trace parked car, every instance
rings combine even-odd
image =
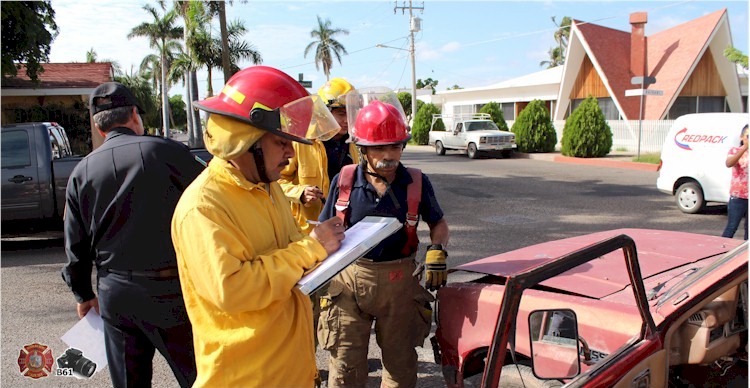
[[[70,175],[82,157],[74,155],[64,128],[54,122],[33,122],[6,125],[1,128],[0,140],[2,144],[1,154],[2,186],[1,215],[4,230],[25,229],[31,226],[35,229],[61,229],[65,204],[65,192]],[[193,149],[191,153],[207,163],[212,156],[204,149]]]
[[[670,195],[674,195],[677,207],[684,213],[698,213],[705,209],[707,202],[727,203],[729,199],[729,192],[731,177],[731,169],[725,166],[728,150],[739,145],[741,129],[750,122],[746,113],[700,113],[680,116],[675,121],[666,136],[662,150],[659,174],[656,184],[660,191]]]
[[[61,126],[53,122],[34,122],[7,125],[3,126],[0,138],[2,145],[1,161],[2,179],[2,220],[4,227],[9,220],[15,222],[32,221],[36,223],[58,222],[63,214],[67,181],[75,166],[83,158],[73,154],[66,132]]]
[[[435,146],[437,155],[444,155],[447,150],[460,150],[466,152],[469,158],[474,159],[478,157],[480,153],[498,153],[506,158],[511,157],[512,153],[517,147],[514,133],[506,131],[501,131],[492,120],[490,115],[486,113],[475,113],[454,115],[438,114],[433,115],[429,136],[428,144]],[[443,121],[446,131],[433,131],[434,123],[439,119]]]
[[[441,364],[448,387],[463,387],[465,378],[482,373],[482,386],[521,387],[651,387],[726,386],[732,377],[747,377],[748,255],[747,241],[680,232],[637,229],[619,229],[544,243],[489,257],[459,266],[455,270],[476,274],[477,280],[451,283],[438,291],[436,306],[437,333],[432,339],[437,362]]]

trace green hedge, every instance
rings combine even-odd
[[[597,101],[594,97],[589,96],[575,109],[566,121],[563,132],[561,153],[566,156],[589,158],[594,157],[601,157],[606,155],[610,152],[612,144],[612,132],[606,121],[603,113],[598,105]]]
[[[511,131],[516,134],[516,141],[519,152],[529,153],[540,152],[550,152],[554,151],[557,141],[556,132],[547,109],[543,101],[539,100],[533,100],[521,111],[513,125]]]
[[[491,115],[492,121],[496,124],[499,129],[504,131],[508,131],[508,127],[503,114],[502,109],[500,104],[496,102],[489,102],[480,109],[479,113],[487,113]]]
[[[432,115],[441,113],[439,108],[436,105],[428,103],[421,106],[416,115],[411,131],[413,142],[420,145],[424,145],[428,144],[429,138],[429,132],[432,121]],[[438,120],[435,124],[434,130],[444,131],[445,129],[442,120]]]

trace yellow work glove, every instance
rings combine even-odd
[[[428,290],[433,291],[437,290],[447,283],[447,263],[446,265],[447,252],[439,245],[432,245],[427,249],[425,262],[426,272],[425,286]]]

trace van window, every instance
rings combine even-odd
[[[31,164],[29,141],[28,135],[26,131],[8,131],[3,133],[1,140],[1,159],[2,168],[9,168],[30,166]]]

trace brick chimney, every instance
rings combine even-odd
[[[645,33],[645,25],[647,22],[647,12],[636,12],[631,14],[630,15],[630,24],[632,25],[630,59],[630,70],[633,76],[647,76],[646,72],[647,70],[646,56],[647,52],[647,43]]]

